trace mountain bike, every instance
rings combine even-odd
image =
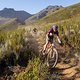
[[[51,43],[48,43],[47,47],[46,48],[45,53],[43,53],[46,58],[45,61],[46,59],[46,63],[48,67],[53,68],[55,67],[58,61],[58,53],[56,49],[56,48],[53,47]]]

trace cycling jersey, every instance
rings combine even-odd
[[[51,28],[48,33],[48,36],[51,32],[53,35],[53,37],[55,33],[58,37],[59,34],[57,29],[56,33],[53,29],[54,28]]]

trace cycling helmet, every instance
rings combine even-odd
[[[52,29],[53,27],[53,30],[57,30],[58,28],[58,26],[57,25],[53,25]]]

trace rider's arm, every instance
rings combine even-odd
[[[60,44],[61,44],[61,41],[58,35],[57,34],[57,39]]]
[[[60,45],[61,43],[61,41],[59,36],[59,32],[57,31],[56,33],[58,42],[59,42]]]

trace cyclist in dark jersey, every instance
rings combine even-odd
[[[47,46],[49,42],[51,43],[54,48],[55,46],[53,41],[54,35],[56,35],[58,40],[59,44],[61,44],[61,41],[59,37],[58,26],[57,25],[53,25],[46,35],[46,44],[44,46],[44,53],[46,49],[46,45]]]

